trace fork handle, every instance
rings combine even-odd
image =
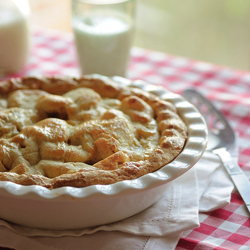
[[[223,164],[231,178],[245,203],[248,210],[250,213],[250,183],[247,177],[236,162],[233,160],[231,155],[225,148],[221,148],[219,149],[213,150],[214,153],[218,155],[223,163]]]

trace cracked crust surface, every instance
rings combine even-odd
[[[99,184],[111,184],[119,181],[135,179],[146,174],[157,170],[173,160],[183,149],[187,136],[187,130],[186,126],[177,113],[174,105],[155,96],[139,89],[123,86],[107,78],[90,76],[84,76],[79,78],[30,77],[13,79],[0,83],[0,181],[9,181],[24,185],[40,185],[51,189],[65,186],[82,187]]]

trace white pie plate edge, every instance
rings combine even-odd
[[[83,188],[63,187],[52,190],[36,185],[28,186],[19,185],[11,182],[5,181],[0,182],[0,197],[1,201],[0,218],[23,226],[54,230],[75,229],[90,227],[114,222],[131,216],[145,209],[157,201],[162,195],[167,188],[168,183],[183,174],[195,165],[205,151],[208,139],[208,133],[205,120],[195,107],[179,95],[171,92],[162,87],[149,84],[143,81],[132,81],[119,77],[113,77],[112,79],[121,84],[142,89],[174,104],[179,114],[186,124],[188,129],[188,139],[184,148],[180,155],[176,157],[174,161],[164,166],[156,172],[147,174],[137,179],[123,181],[109,185],[95,185]]]

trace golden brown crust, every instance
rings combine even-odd
[[[131,180],[157,170],[173,160],[183,149],[187,136],[187,128],[176,112],[174,105],[146,92],[139,89],[126,87],[116,83],[107,78],[88,76],[84,76],[80,78],[31,77],[12,79],[0,83],[0,143],[0,181],[11,181],[23,185],[40,185],[51,189],[66,186],[83,187],[98,184],[109,184],[124,180]]]

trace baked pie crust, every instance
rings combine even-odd
[[[135,179],[148,173],[153,172],[172,161],[179,155],[185,144],[187,137],[187,127],[178,115],[174,105],[142,90],[122,85],[106,77],[98,76],[84,76],[79,78],[31,77],[12,79],[0,83],[0,181],[9,181],[23,185],[39,185],[51,189],[65,186],[82,187],[99,184],[110,184],[124,180]]]

